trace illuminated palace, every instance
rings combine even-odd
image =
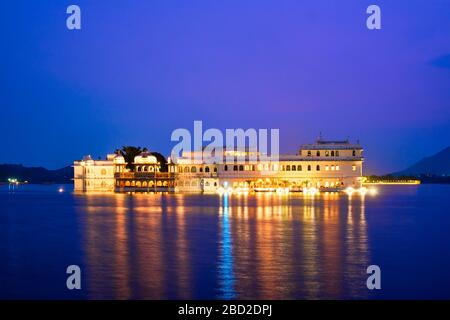
[[[132,165],[133,169],[128,169],[124,158],[120,155],[108,155],[106,160],[94,160],[88,156],[82,160],[74,162],[74,169],[75,191],[143,192],[160,191],[185,192],[281,191],[286,192],[311,190],[324,191],[338,191],[350,188],[359,189],[362,185],[362,179],[363,149],[359,143],[351,143],[347,140],[343,141],[324,141],[319,139],[315,143],[302,145],[298,153],[294,155],[280,155],[276,162],[249,151],[223,150],[224,161],[215,162],[204,158],[199,162],[196,152],[184,153],[179,157],[175,163],[168,159],[168,172],[161,172],[161,165],[155,157],[146,152],[136,156]]]

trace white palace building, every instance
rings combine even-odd
[[[271,191],[284,192],[339,191],[349,189],[361,189],[362,181],[363,149],[359,143],[351,143],[347,140],[343,141],[326,141],[319,139],[315,143],[302,145],[298,153],[294,155],[280,155],[277,161],[268,160],[257,153],[252,153],[248,151],[223,150],[224,157],[228,156],[226,161],[214,162],[209,159],[197,160],[198,152],[183,153],[174,164],[169,157],[168,166],[168,172],[160,172],[161,165],[155,157],[146,152],[134,158],[134,170],[127,169],[124,158],[120,155],[108,155],[106,160],[94,160],[89,156],[74,162],[74,181],[75,191],[96,192],[147,192],[160,191],[183,192],[232,192]],[[231,162],[230,157],[235,157]]]

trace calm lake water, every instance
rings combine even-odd
[[[27,185],[11,191],[4,184],[0,189],[0,298],[52,299],[311,299],[450,298],[450,185],[378,186],[377,196],[348,196],[344,194],[321,194],[317,196],[262,194],[222,196],[214,195],[144,194],[79,195],[71,193],[72,186],[63,186],[66,191],[59,193],[60,185],[41,186]],[[82,272],[82,290],[66,290],[66,267],[73,264],[80,265]],[[372,264],[380,265],[382,289],[373,293],[366,288],[366,267]]]

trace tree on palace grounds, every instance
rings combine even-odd
[[[119,150],[120,154],[124,157],[126,163],[127,163],[126,167],[129,169],[133,170],[134,168],[133,162],[135,157],[140,154],[144,151],[148,149],[146,148],[137,147],[131,146],[123,146],[121,150]]]
[[[157,152],[151,152],[150,154],[156,157],[157,161],[159,162],[161,167],[160,170],[162,172],[168,172],[168,167],[166,158],[161,154]]]
[[[133,170],[134,168],[133,162],[135,157],[143,152],[148,152],[148,148],[144,148],[132,146],[123,146],[121,150],[117,150],[117,153],[120,153],[124,158],[126,163],[127,163],[126,167],[129,169]],[[162,172],[166,172],[168,171],[168,167],[166,158],[161,154],[157,152],[150,152],[149,154],[156,157],[157,161],[160,163],[161,167],[160,171]]]

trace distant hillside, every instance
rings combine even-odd
[[[402,171],[394,173],[391,175],[400,176],[417,176],[421,175],[428,176],[437,176],[450,175],[450,147],[447,148],[429,157],[424,158],[406,169]]]
[[[11,164],[0,164],[0,182],[7,182],[8,178],[15,178],[22,182],[27,181],[30,183],[71,183],[73,176],[73,168],[69,166],[60,169],[54,170],[49,170],[45,168],[41,167],[24,167],[23,165]]]

